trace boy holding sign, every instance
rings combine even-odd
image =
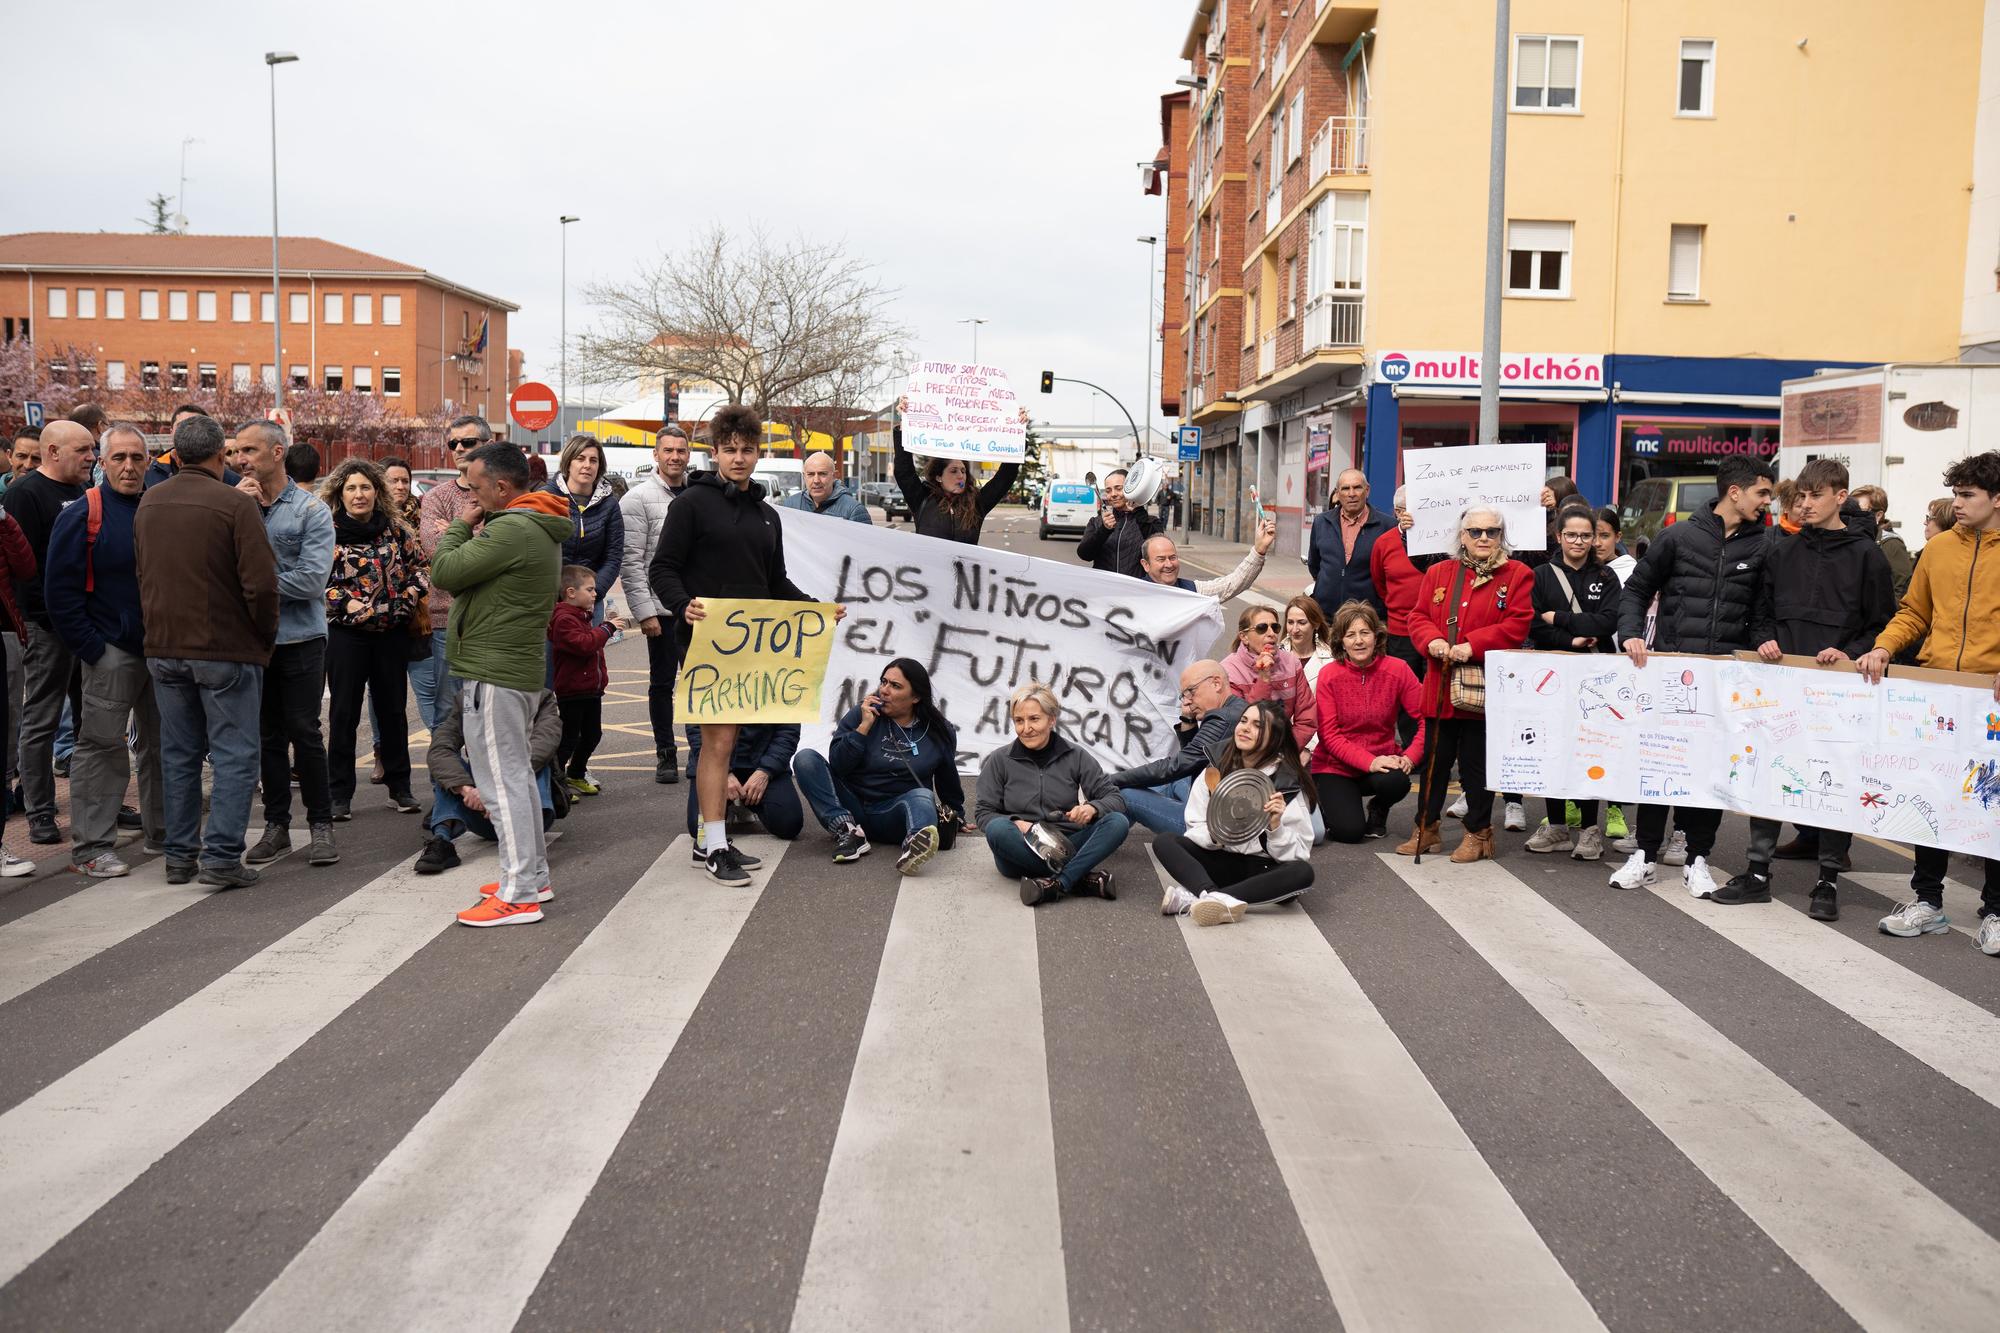
[[[656,599],[676,623],[681,659],[686,659],[695,624],[708,615],[703,598],[745,598],[811,602],[816,600],[793,584],[786,572],[782,528],[777,510],[764,503],[765,491],[751,476],[761,453],[764,425],[753,409],[733,402],[718,410],[710,423],[715,472],[693,474],[687,489],[670,507],[648,575]],[[733,722],[703,722],[701,751],[695,775],[696,795],[703,821],[703,863],[711,877],[724,884],[745,885],[758,861],[728,846],[726,834],[727,791],[738,726]],[[833,617],[838,622],[845,610],[836,606]]]

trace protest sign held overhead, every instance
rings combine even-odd
[[[836,624],[833,605],[776,600],[704,598],[705,618],[694,623],[692,641],[680,672],[675,705],[677,714],[688,723],[794,723],[815,721],[821,716],[821,692]]]
[[[1459,515],[1469,504],[1480,503],[1499,511],[1505,518],[1508,544],[1516,551],[1545,549],[1547,516],[1539,500],[1546,478],[1545,445],[1532,443],[1470,446],[1410,450],[1404,454],[1404,482],[1408,507],[1415,520],[1405,539],[1409,554],[1448,554],[1454,552]]]
[[[1160,756],[1174,747],[1181,671],[1204,655],[1221,630],[1221,613],[1215,599],[1129,577],[962,543],[869,528],[822,516],[786,514],[785,529],[789,567],[801,588],[845,606],[849,614],[834,633],[823,719],[830,724],[874,689],[883,667],[899,655],[914,658],[932,674],[936,699],[958,731],[959,767],[968,772],[984,754],[1014,741],[1005,699],[1013,689],[1034,679],[1049,686],[1062,704],[1061,731],[1111,772]],[[806,730],[805,745],[823,744],[831,726]]]
[[[1020,417],[1020,405],[1004,372],[995,367],[944,361],[923,361],[910,371],[902,417],[905,446],[914,455],[996,462],[1019,462],[1025,458],[1026,429]]]

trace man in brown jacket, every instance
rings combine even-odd
[[[260,766],[260,704],[263,672],[276,640],[279,606],[276,560],[256,501],[223,481],[223,430],[206,416],[183,419],[173,433],[179,472],[147,490],[133,521],[146,654],[160,714],[168,883],[185,883],[199,873],[199,882],[226,888],[255,883],[259,874],[242,863],[246,831]],[[211,755],[213,781],[206,835],[202,832],[202,754]]]

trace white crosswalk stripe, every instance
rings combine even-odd
[[[1943,884],[1942,898],[1945,911],[1955,932],[1967,936],[1976,936],[1981,919],[1981,895],[1977,889],[1955,878],[1945,877]],[[1915,898],[1908,873],[1863,872],[1842,875],[1842,879],[1872,890],[1897,903],[1907,902]]]

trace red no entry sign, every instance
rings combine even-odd
[[[539,431],[554,422],[558,415],[558,399],[555,391],[543,383],[530,381],[520,384],[509,398],[509,415],[524,430]]]

